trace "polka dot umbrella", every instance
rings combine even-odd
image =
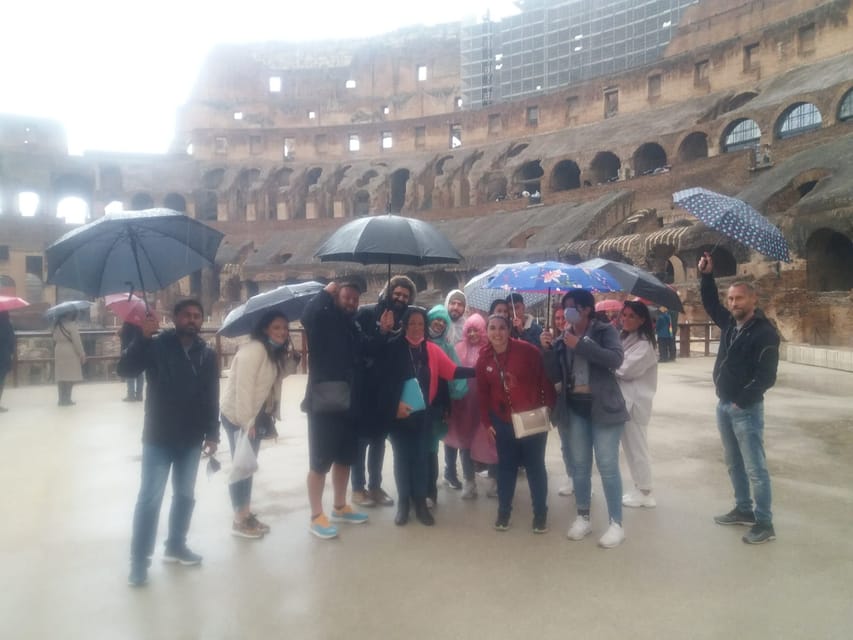
[[[673,202],[683,208],[711,228],[730,238],[735,240],[764,255],[780,261],[790,262],[789,248],[785,239],[780,230],[751,206],[738,199],[701,188],[692,188],[673,193]]]

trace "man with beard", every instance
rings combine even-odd
[[[357,449],[357,419],[362,386],[360,373],[368,342],[375,343],[379,340],[369,341],[354,321],[360,293],[356,284],[331,282],[309,302],[303,314],[302,323],[305,328],[309,351],[309,375],[303,407],[308,417],[309,453],[308,492],[311,511],[310,532],[320,538],[335,538],[338,532],[323,511],[322,499],[327,474],[331,469],[334,498],[331,521],[360,524],[368,520],[366,515],[355,511],[346,502],[347,482]],[[388,310],[380,316],[376,334],[388,334],[393,322],[393,314]]]
[[[445,302],[445,307],[450,317],[451,322],[448,326],[445,338],[450,345],[455,347],[456,344],[463,339],[463,328],[465,321],[465,313],[467,305],[467,300],[464,292],[458,289],[453,289],[447,296]]]
[[[771,510],[771,484],[766,462],[763,438],[764,424],[763,396],[776,382],[780,339],[777,331],[760,309],[756,309],[757,297],[751,283],[734,282],[727,291],[727,309],[721,304],[713,273],[713,262],[708,252],[699,260],[698,269],[701,274],[701,297],[706,312],[721,329],[719,348],[714,367],[713,377],[719,401],[717,407],[717,422],[724,450],[724,457],[734,490],[735,508],[728,513],[714,517],[716,523],[722,525],[743,525],[752,527],[741,539],[748,544],[760,544],[776,539]]]
[[[122,353],[117,369],[121,377],[134,377],[146,372],[148,391],[145,406],[140,490],[134,513],[129,584],[136,587],[144,585],[154,548],[160,510],[168,477],[171,470],[173,495],[169,518],[169,532],[162,561],[188,566],[200,564],[203,558],[186,547],[186,539],[194,506],[194,490],[201,453],[212,455],[216,451],[219,438],[219,369],[216,353],[198,336],[204,317],[203,307],[198,300],[183,300],[175,306],[173,315],[175,328],[153,336],[160,330],[157,321],[150,316],[144,321],[141,334]]]
[[[376,413],[377,397],[383,392],[373,359],[365,359],[364,401],[360,418],[358,449],[352,469],[351,483],[354,503],[364,507],[377,506],[393,506],[394,501],[382,488],[382,472],[388,427]],[[399,333],[403,314],[415,300],[416,290],[413,280],[403,275],[397,275],[391,278],[385,289],[381,292],[377,304],[361,305],[356,316],[357,323],[366,336],[372,337],[377,334],[381,317],[389,310],[393,315],[393,334]],[[365,458],[367,463],[367,478],[365,474]]]

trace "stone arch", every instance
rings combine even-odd
[[[723,112],[725,113],[733,111],[743,106],[758,96],[758,92],[752,91],[745,91],[737,94],[727,101]]]
[[[483,178],[485,197],[487,202],[499,201],[507,198],[507,190],[508,182],[506,176],[498,172],[493,172],[486,174]]]
[[[19,214],[24,217],[33,217],[42,214],[43,203],[41,197],[37,192],[26,190],[18,193],[16,199],[16,207]]]
[[[370,212],[370,195],[368,191],[364,190],[360,190],[355,193],[353,204],[353,216],[367,216]]]
[[[807,282],[808,289],[814,291],[848,291],[853,288],[853,243],[847,235],[828,228],[820,228],[813,232],[806,242]]]
[[[685,282],[686,278],[686,272],[683,261],[678,255],[672,255],[667,260],[665,269],[667,278],[665,281],[668,284],[672,283],[676,284]]]
[[[435,167],[435,175],[444,175],[444,168],[445,164],[449,161],[453,161],[453,155],[446,155],[441,158],[436,162]]]
[[[754,147],[760,143],[761,135],[761,130],[758,124],[755,120],[748,118],[742,118],[733,121],[725,128],[721,137],[720,149],[726,153]]]
[[[131,199],[131,210],[135,211],[153,208],[154,206],[154,199],[148,192],[138,192]]]
[[[363,187],[367,185],[372,179],[378,176],[378,172],[374,169],[370,169],[363,174],[356,182],[356,187]]]
[[[576,189],[581,186],[580,175],[580,169],[576,162],[572,160],[562,160],[555,165],[551,174],[550,187],[551,191],[562,191]]]
[[[390,187],[389,210],[392,213],[398,213],[402,211],[406,205],[407,183],[411,175],[408,169],[402,168],[393,172],[390,177]]]
[[[830,175],[830,171],[823,168],[816,168],[799,174],[795,177],[784,187],[770,196],[767,201],[766,208],[767,213],[780,213],[786,211],[793,206],[814,189],[821,180]]]
[[[57,204],[56,211],[57,218],[63,218],[66,223],[79,224],[85,223],[89,218],[91,214],[91,208],[89,202],[81,197],[72,195],[61,198]]]
[[[506,154],[507,159],[515,157],[521,153],[529,147],[529,143],[519,143],[511,146],[508,150]]]
[[[172,192],[166,195],[163,202],[164,207],[181,212],[186,213],[187,209],[186,199],[180,194]]]
[[[787,107],[778,118],[774,126],[775,136],[779,139],[785,139],[820,129],[823,121],[821,113],[817,106],[809,102],[798,102]]]
[[[689,134],[684,138],[679,146],[677,154],[678,159],[682,162],[687,162],[708,157],[708,137],[705,132],[697,131]]]
[[[541,165],[541,161],[537,159],[526,162],[519,167],[516,172],[514,182],[518,188],[532,193],[536,191],[541,191],[541,179],[545,174]]]
[[[438,290],[445,296],[451,291],[459,288],[460,283],[457,274],[441,270],[439,270],[433,273],[433,280],[434,288]]]
[[[840,122],[845,122],[853,120],[853,87],[844,94],[839,102],[837,112],[837,120]]]
[[[205,189],[215,190],[220,188],[225,178],[225,168],[214,168],[204,173],[202,177],[202,183]]]
[[[667,155],[664,149],[657,143],[650,142],[643,144],[637,148],[632,157],[632,162],[634,174],[639,176],[653,173],[656,169],[664,167],[667,163]]]
[[[313,167],[307,171],[305,183],[307,188],[319,183],[318,182],[324,170],[320,167]]]
[[[617,180],[621,166],[621,161],[614,153],[607,151],[603,151],[596,154],[591,163],[590,170],[594,183],[600,184]]]

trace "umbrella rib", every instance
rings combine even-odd
[[[123,239],[125,234],[123,228],[120,233],[116,234],[111,246],[103,253],[104,257],[99,269],[99,273],[98,290],[96,295],[103,295],[104,278],[106,273],[106,266],[111,255],[116,249],[119,244]]]

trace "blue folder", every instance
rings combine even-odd
[[[426,405],[420,385],[417,379],[413,377],[405,381],[401,396],[400,401],[410,406],[413,412],[424,410]]]

